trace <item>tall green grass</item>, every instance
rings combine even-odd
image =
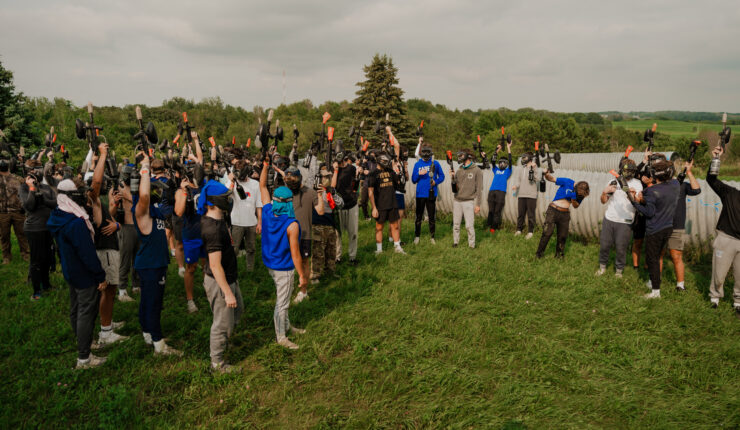
[[[309,288],[310,299],[291,308],[291,321],[309,332],[293,338],[302,348],[291,353],[275,344],[272,322],[274,287],[263,266],[248,276],[240,260],[240,283],[247,307],[226,358],[243,366],[241,375],[213,375],[209,370],[208,336],[211,318],[202,287],[196,289],[197,314],[187,314],[183,285],[174,265],[170,268],[163,315],[164,332],[170,344],[186,352],[183,358],[155,358],[140,336],[136,303],[115,303],[115,319],[128,321],[121,332],[133,338],[107,349],[108,362],[98,370],[74,371],[75,344],[68,320],[68,293],[60,276],[53,276],[57,288],[38,302],[29,301],[31,289],[25,282],[27,266],[18,262],[0,268],[0,312],[2,316],[0,426],[4,428],[389,428],[711,428],[740,426],[740,325],[726,300],[717,311],[710,309],[706,295],[711,270],[706,255],[687,265],[687,293],[676,293],[672,264],[665,264],[663,299],[644,301],[645,275],[628,269],[623,280],[614,278],[612,266],[605,276],[596,279],[598,244],[570,239],[564,260],[555,260],[553,242],[543,260],[533,258],[539,235],[527,241],[504,228],[491,237],[478,219],[478,248],[451,248],[449,218],[439,221],[437,246],[429,244],[425,226],[421,245],[406,245],[408,257],[386,252],[375,257],[371,223],[361,221],[359,266],[338,265],[339,277]],[[404,220],[403,239],[411,243],[412,220]]]

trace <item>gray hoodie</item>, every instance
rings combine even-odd
[[[517,186],[517,198],[537,198],[539,182],[540,180],[540,172],[538,168],[534,166],[534,182],[529,182],[529,174],[530,168],[527,166],[519,166],[517,169],[515,186]]]
[[[480,206],[481,198],[483,174],[479,168],[473,163],[466,169],[459,167],[455,174],[455,178],[458,190],[454,198],[457,201],[466,201],[475,200],[475,206]]]

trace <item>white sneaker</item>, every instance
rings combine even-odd
[[[623,276],[623,271],[619,269],[618,268],[615,272],[615,277],[619,279],[621,279]]]
[[[124,327],[126,323],[123,321],[119,322],[113,322],[111,323],[112,329],[113,330],[119,329]]]
[[[179,267],[178,272],[178,276],[184,279],[185,273],[186,271],[184,267]]]
[[[605,273],[606,269],[606,267],[604,266],[600,266],[598,270],[596,271],[595,276],[601,276]]]
[[[128,339],[128,336],[119,335],[112,330],[107,331],[101,331],[99,334],[98,345],[101,347],[112,344],[116,342],[121,341]]]
[[[660,290],[653,290],[649,293],[644,295],[644,298],[649,299],[660,298]]]
[[[174,257],[175,257],[176,253],[174,249],[172,249],[171,252],[171,256]]]
[[[430,238],[430,243],[433,245],[437,244],[436,243],[435,238]]]
[[[647,283],[646,281],[646,286],[648,289],[652,291],[652,283],[650,279],[648,279]]]
[[[282,346],[291,350],[296,350],[300,347],[291,341],[286,337],[285,337],[280,340],[277,343]]]
[[[306,333],[306,330],[292,326],[290,328],[290,332],[293,334],[299,334],[301,335]]]
[[[712,298],[710,299],[711,307],[713,308],[717,308],[719,304],[719,298]]]
[[[522,233],[521,231],[517,230],[514,235],[516,236],[520,236]]]
[[[419,237],[415,237],[413,243],[415,244],[413,245],[418,245],[420,240],[420,238]]]
[[[211,362],[211,370],[222,374],[227,374],[237,372],[239,371],[239,367],[233,366],[225,362],[217,363]]]
[[[193,300],[188,300],[187,305],[187,309],[188,313],[194,313],[198,311],[198,307],[197,306],[194,302]]]
[[[138,294],[139,292],[140,294],[140,287],[132,287],[132,293]]]
[[[154,342],[154,352],[155,356],[167,356],[171,355],[176,356],[182,356],[183,352],[171,347],[165,343],[164,339],[160,340],[161,341]]]
[[[145,343],[145,344],[150,345],[154,344],[153,343],[152,338],[150,333],[149,333],[143,332],[145,333],[142,333]]]
[[[84,369],[93,368],[101,365],[105,363],[108,357],[98,357],[90,353],[88,359],[84,360],[77,359],[76,369]]]
[[[525,239],[529,240],[530,239],[532,238],[533,234],[534,233],[529,232],[531,233],[527,233],[527,236],[526,234]]]
[[[301,291],[300,290],[292,302],[295,304],[297,304],[308,298],[308,294]]]
[[[376,249],[374,253],[376,254],[374,255],[378,255],[382,254],[383,251],[382,250],[378,250]]]
[[[121,293],[120,291],[117,297],[119,302],[134,302],[135,300],[129,296],[127,291],[123,289]]]
[[[406,255],[406,253],[402,248],[401,246],[398,246],[394,247],[394,253],[405,255]]]

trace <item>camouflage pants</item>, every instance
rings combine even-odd
[[[332,226],[316,225],[312,225],[312,245],[311,272],[310,276],[311,280],[318,279],[325,271],[332,272],[335,270],[336,258],[336,244],[337,236],[335,230]]]

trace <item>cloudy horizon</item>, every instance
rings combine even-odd
[[[0,63],[13,72],[16,88],[30,96],[63,97],[81,106],[91,99],[96,105],[158,104],[172,97],[195,99],[218,96],[226,103],[245,107],[279,105],[283,99],[283,70],[286,74],[286,103],[309,99],[314,103],[355,99],[356,83],[364,78],[362,70],[375,53],[390,55],[399,70],[398,76],[405,99],[420,98],[452,108],[534,108],[568,112],[681,110],[740,113],[740,46],[740,7],[731,1],[631,1],[609,3],[576,1],[550,2],[518,2],[428,1],[388,2],[325,1],[320,7],[296,0],[277,3],[222,1],[211,4],[187,1],[67,2],[48,0],[20,3],[0,0]]]

